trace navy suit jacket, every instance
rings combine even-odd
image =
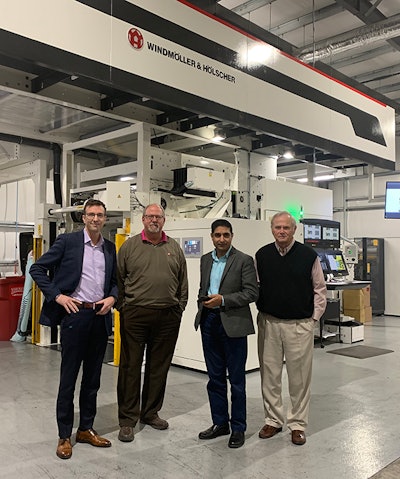
[[[56,296],[60,294],[71,295],[79,284],[81,278],[84,249],[84,236],[83,231],[59,235],[51,248],[32,265],[29,272],[45,296],[39,323],[48,326],[57,326],[67,313],[64,308],[55,301]],[[118,297],[116,274],[116,253],[115,246],[111,241],[104,239],[105,271],[104,298],[110,296]],[[107,333],[112,334],[112,320],[111,311],[104,316]]]
[[[232,247],[225,266],[221,280],[219,292],[224,298],[224,306],[220,308],[221,321],[226,333],[230,337],[241,337],[256,333],[255,332],[249,304],[258,300],[258,286],[255,267],[252,257]],[[213,261],[211,252],[202,256],[200,266],[201,276],[199,293],[199,297],[207,295],[210,282],[210,277]],[[203,303],[199,301],[199,309],[195,319],[195,327],[197,331],[200,322],[203,308]]]

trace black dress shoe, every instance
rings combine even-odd
[[[242,447],[245,441],[245,435],[243,431],[233,431],[231,435],[228,443],[228,447],[233,448],[237,448]]]
[[[199,433],[199,439],[213,439],[220,436],[224,435],[228,435],[230,433],[230,429],[228,424],[223,424],[225,425],[213,425],[209,428],[206,430]]]

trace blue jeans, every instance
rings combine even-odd
[[[209,380],[207,387],[213,424],[220,425],[231,423],[232,431],[246,431],[246,401],[245,378],[245,367],[247,356],[247,337],[228,337],[222,324],[219,311],[210,309],[204,308],[200,325],[202,338],[203,349]],[[227,372],[231,390],[231,417],[229,417],[227,382]]]

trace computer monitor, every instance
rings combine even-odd
[[[339,225],[324,225],[322,228],[322,240],[323,240],[325,244],[335,244],[340,245],[340,229]]]
[[[321,249],[327,249],[340,248],[340,223],[332,220],[318,219],[302,219],[301,222],[303,225],[303,238],[304,244]]]
[[[304,244],[308,244],[308,245],[312,246],[320,244],[322,237],[322,226],[319,224],[315,224],[305,223],[303,227],[304,228],[303,230]]]
[[[325,277],[329,274],[331,273],[330,266],[329,268],[329,263],[326,257],[325,256],[325,251],[321,250],[317,250],[318,257],[323,271]]]
[[[349,275],[349,274],[343,254],[340,250],[325,250],[324,253],[326,261],[329,266],[330,272],[334,277],[344,277]]]
[[[384,217],[387,219],[400,219],[400,181],[386,181],[385,204]]]

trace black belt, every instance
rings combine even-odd
[[[83,302],[80,304],[78,304],[78,308],[81,309],[89,309],[97,311],[101,309],[102,308],[102,304],[98,304],[90,302]]]

